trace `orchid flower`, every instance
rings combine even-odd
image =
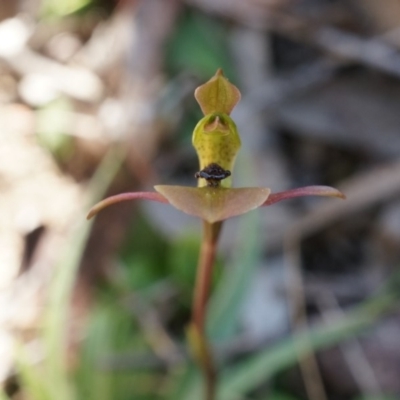
[[[203,220],[204,233],[200,254],[194,296],[192,321],[188,330],[189,343],[194,356],[204,373],[206,385],[205,399],[210,400],[215,399],[216,374],[209,346],[204,332],[206,309],[218,238],[224,220],[246,213],[259,207],[268,206],[282,200],[303,196],[326,196],[344,198],[343,194],[336,189],[326,186],[310,186],[274,193],[268,188],[253,187],[239,188],[232,188],[232,178],[235,159],[241,145],[240,137],[236,126],[229,114],[240,100],[241,95],[239,90],[225,78],[220,68],[210,80],[196,89],[195,97],[204,115],[195,128],[192,141],[199,159],[200,169],[195,175],[198,182],[197,187],[162,185],[155,186],[155,192],[135,192],[119,194],[108,198],[95,205],[88,214],[88,220],[105,207],[124,201],[142,199],[169,204],[185,213],[195,216]]]
[[[325,186],[310,186],[274,193],[268,188],[232,188],[232,172],[236,156],[241,144],[239,135],[235,124],[229,115],[240,99],[240,91],[225,78],[220,68],[214,77],[195,91],[195,96],[205,116],[195,127],[193,135],[193,143],[198,155],[200,166],[200,171],[194,175],[198,178],[198,187],[175,186],[169,185],[158,185],[154,187],[157,192],[134,192],[119,194],[108,198],[95,205],[88,214],[88,220],[104,208],[116,203],[129,200],[143,199],[169,204],[186,213],[197,217],[211,224],[246,213],[256,208],[270,205],[283,200],[303,196],[327,196],[345,198],[341,192],[331,187]]]

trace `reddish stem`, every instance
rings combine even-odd
[[[203,223],[203,237],[197,270],[197,274],[194,292],[192,321],[199,331],[199,332],[204,333],[205,327],[205,320],[206,308],[209,296],[213,270],[216,253],[217,243],[222,224],[221,222],[211,224],[205,221]]]
[[[197,349],[196,355],[197,361],[202,370],[205,377],[206,391],[205,400],[211,400],[215,399],[216,383],[217,378],[211,350],[206,338],[205,329],[205,321],[207,305],[210,293],[212,278],[212,274],[215,261],[218,238],[223,222],[219,222],[211,224],[205,221],[203,223],[203,238],[201,247],[196,280],[194,294],[193,304],[192,325],[196,332],[194,336],[198,340],[195,340]]]

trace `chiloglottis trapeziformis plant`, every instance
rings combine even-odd
[[[232,179],[236,157],[241,145],[239,133],[230,113],[239,101],[241,96],[239,90],[224,77],[220,69],[210,80],[196,89],[195,96],[203,112],[204,116],[195,127],[192,140],[199,159],[199,171],[194,174],[197,179],[197,187],[162,185],[155,186],[155,192],[136,192],[124,193],[109,197],[95,205],[88,214],[89,219],[106,207],[122,201],[143,199],[168,204],[186,213],[197,217],[203,220],[203,233],[194,292],[192,319],[187,330],[187,335],[191,351],[203,373],[205,382],[205,400],[215,400],[217,375],[211,351],[205,333],[205,318],[217,245],[223,221],[229,218],[243,214],[259,207],[268,206],[279,201],[301,196],[326,196],[344,198],[343,194],[336,189],[326,186],[310,186],[274,193],[268,188],[252,187],[232,188]]]

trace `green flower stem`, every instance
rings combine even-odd
[[[203,221],[203,238],[200,253],[194,293],[192,321],[188,331],[189,344],[192,350],[194,357],[202,371],[205,379],[205,400],[211,400],[215,399],[217,375],[212,355],[211,348],[207,340],[205,330],[205,320],[208,300],[209,298],[212,280],[212,274],[215,263],[216,252],[219,235],[222,227],[222,222],[210,223]]]

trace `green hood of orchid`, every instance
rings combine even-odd
[[[232,172],[236,156],[241,144],[240,138],[235,124],[229,115],[232,110],[240,99],[240,91],[224,77],[222,70],[218,70],[216,74],[207,82],[196,89],[195,96],[205,116],[199,122],[194,129],[192,141],[197,153],[201,170],[213,163],[217,164],[225,170]],[[221,183],[222,187],[232,187],[232,177],[224,179]],[[199,187],[207,186],[207,182],[203,179],[199,179],[198,184]]]

